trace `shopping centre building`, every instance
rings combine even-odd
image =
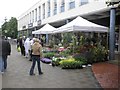
[[[71,21],[78,16],[80,16],[88,20],[97,24],[102,25],[108,27],[110,27],[110,12],[112,5],[107,7],[106,0],[41,0],[34,5],[28,10],[19,17],[18,18],[18,29],[19,35],[23,35],[30,36],[32,35],[32,31],[38,30],[39,29],[44,25],[48,23],[53,26],[57,28]],[[116,41],[116,45],[119,46],[120,37],[120,9],[117,4],[115,5],[114,6],[115,10],[115,14],[116,18],[115,21]],[[119,50],[120,52],[120,47]]]

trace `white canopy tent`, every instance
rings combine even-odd
[[[65,25],[64,25],[59,28],[56,28],[58,29],[53,32],[56,33],[60,33],[69,32],[76,31],[89,32],[108,32],[108,28],[97,24],[91,22],[85,19],[83,19],[83,18],[78,16],[77,18],[70,22]]]
[[[52,26],[48,24],[44,25],[41,29],[34,31],[32,31],[32,34],[49,34],[53,33],[54,29],[55,30],[57,29]]]

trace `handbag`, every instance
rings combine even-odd
[[[21,51],[20,46],[17,47],[17,48],[18,53],[19,52]]]

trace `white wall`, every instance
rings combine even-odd
[[[26,26],[27,29],[28,27],[28,25],[30,20],[29,16],[30,12],[32,12],[34,9],[34,14],[35,12],[36,7],[38,12],[38,7],[41,6],[41,23],[42,25],[48,23],[54,22],[62,20],[73,17],[80,15],[86,15],[92,13],[93,13],[104,10],[107,8],[107,4],[106,6],[105,1],[101,0],[103,1],[97,0],[89,0],[89,3],[84,5],[80,6],[80,0],[75,0],[75,7],[74,9],[70,9],[69,11],[69,3],[68,5],[69,0],[65,0],[65,12],[60,13],[60,8],[61,7],[58,8],[59,5],[60,7],[60,1],[61,0],[56,0],[58,1],[57,4],[57,8],[58,10],[59,9],[58,11],[57,9],[57,13],[56,15],[53,15],[53,8],[54,10],[53,4],[54,6],[53,1],[55,0],[49,0],[51,1],[50,5],[51,3],[51,12],[50,10],[51,14],[50,17],[47,18],[47,11],[46,11],[45,12],[45,19],[43,19],[42,15],[43,15],[42,13],[43,7],[42,7],[45,2],[45,5],[46,5],[47,1],[48,0],[41,0],[41,1],[32,7],[18,18],[18,30],[23,30],[22,27],[25,26]],[[35,17],[34,18],[33,28],[35,26],[37,26],[37,22],[35,22]],[[39,15],[37,12],[37,21],[38,19],[38,15]],[[47,6],[44,7],[46,8],[44,9],[47,10]],[[35,16],[35,13],[34,15]]]

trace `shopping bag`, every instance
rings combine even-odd
[[[18,53],[19,52],[21,51],[20,46],[17,47],[17,48]]]

